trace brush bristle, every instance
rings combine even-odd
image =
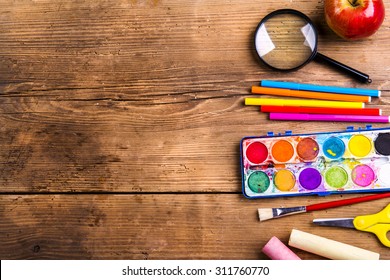
[[[260,208],[259,210],[258,208],[258,213],[260,222],[263,221],[268,220],[274,218],[273,213],[273,209],[271,208]]]

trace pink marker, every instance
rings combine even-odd
[[[280,120],[303,121],[320,121],[343,122],[354,122],[377,123],[390,123],[390,116],[380,116],[358,115],[341,115],[319,114],[311,114],[289,113],[274,113],[270,112],[270,120]]]
[[[263,248],[262,251],[265,254],[273,260],[301,260],[298,256],[285,245],[276,237],[274,235]]]

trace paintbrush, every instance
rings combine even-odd
[[[372,195],[354,198],[340,200],[320,203],[304,206],[291,207],[279,208],[259,208],[258,211],[260,222],[263,221],[275,218],[283,217],[289,215],[314,211],[327,209],[331,208],[363,202],[367,201],[380,199],[383,198],[390,197],[390,192],[385,193],[377,194]]]

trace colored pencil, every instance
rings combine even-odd
[[[308,100],[298,99],[294,100],[288,99],[278,99],[256,98],[245,98],[245,105],[255,105],[259,106],[264,105],[292,106],[309,107],[318,107],[341,108],[364,108],[364,103],[360,102],[351,102],[337,101],[315,100]]]
[[[342,115],[320,114],[308,114],[286,113],[270,113],[270,120],[278,120],[301,121],[321,121],[344,122],[354,122],[377,123],[390,123],[389,116],[375,116],[353,115]]]
[[[333,108],[306,107],[284,106],[261,106],[260,108],[261,112],[270,113],[270,112],[289,113],[301,113],[324,114],[329,114],[350,115],[369,115],[378,116],[382,114],[382,110],[377,108]]]
[[[321,210],[359,203],[374,200],[390,197],[390,192],[385,192],[387,193],[376,194],[365,196],[353,198],[339,200],[314,204],[309,205],[305,206],[289,207],[281,208],[262,208],[258,209],[258,213],[260,221],[263,221],[275,218],[283,217],[289,215]]]
[[[260,83],[261,86],[266,87],[283,88],[297,90],[301,90],[314,91],[334,93],[349,94],[369,96],[376,97],[381,97],[381,91],[372,89],[354,88],[341,87],[327,86],[311,84],[307,84],[288,82],[274,81],[266,80],[262,80]]]
[[[310,91],[303,91],[286,89],[274,88],[263,87],[257,86],[252,86],[252,93],[257,94],[261,94],[277,96],[284,96],[295,97],[315,99],[328,100],[340,101],[361,102],[371,102],[371,96],[349,95],[343,94],[329,93]]]

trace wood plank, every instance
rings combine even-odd
[[[4,83],[4,91],[17,93],[23,91],[84,88],[103,89],[107,87],[120,87],[125,90],[122,94],[172,93],[172,87],[176,91],[187,85],[192,92],[199,87],[203,89],[209,79],[214,79],[212,85],[229,81],[244,81],[248,78],[253,81],[268,77],[275,78],[275,73],[256,62],[253,51],[252,36],[259,20],[270,11],[276,8],[272,1],[229,3],[222,4],[218,1],[187,1],[185,6],[179,1],[157,1],[156,5],[146,1],[138,1],[134,4],[128,2],[106,1],[97,4],[88,1],[81,5],[78,1],[41,1],[31,4],[31,1],[19,1],[18,5],[5,3],[1,6],[2,18],[0,41],[3,64],[0,69]],[[375,87],[380,86],[389,89],[386,73],[383,68],[389,62],[387,45],[382,43],[389,39],[388,29],[390,24],[385,20],[384,27],[371,39],[359,43],[339,40],[327,27],[323,19],[321,6],[311,1],[302,1],[302,11],[310,15],[320,28],[321,51],[337,59],[346,60],[356,67],[372,74]],[[304,80],[310,72],[312,81],[331,82],[341,84],[356,84],[343,76],[319,65],[309,67],[288,75],[278,73],[276,77],[299,80]],[[294,5],[289,1],[281,1],[279,8]]]
[[[47,105],[52,112],[36,113],[4,114],[0,117],[4,125],[1,129],[0,144],[0,182],[2,192],[87,192],[91,191],[140,192],[240,192],[239,142],[243,136],[264,135],[269,131],[282,132],[289,129],[297,133],[344,130],[347,124],[323,123],[320,128],[317,123],[283,122],[283,127],[274,122],[266,121],[267,115],[259,113],[258,108],[244,107],[239,99],[225,99],[211,99],[184,105],[161,106],[145,108],[129,105],[114,105],[114,109],[98,105],[93,110],[93,104],[63,108],[59,108],[63,117],[56,114],[51,104]],[[88,117],[84,117],[88,109],[91,113]]]
[[[295,133],[344,129],[346,124],[326,124],[286,122],[271,122],[255,108],[243,107],[243,98],[248,95],[251,86],[264,78],[308,82],[307,77],[313,82],[346,86],[361,86],[358,83],[327,67],[314,62],[301,70],[287,74],[270,71],[255,60],[252,34],[259,20],[276,7],[273,1],[250,2],[187,1],[185,5],[180,1],[104,1],[100,3],[72,1],[20,1],[16,3],[0,2],[0,57],[3,62],[0,66],[0,119],[1,125],[0,162],[1,192],[99,192],[104,191],[127,192],[217,192],[238,192],[240,187],[238,143],[243,136],[262,135],[269,131],[283,131],[292,129]],[[357,43],[346,42],[336,38],[321,19],[321,4],[302,0],[301,10],[309,15],[320,27],[321,51],[341,61],[347,59],[352,65],[371,74],[374,81],[372,87],[384,90],[383,98],[373,101],[389,115],[389,86],[386,67],[390,64],[387,45],[389,22],[385,22],[381,30],[371,39]],[[282,0],[279,7],[291,7],[296,4]]]
[[[372,234],[346,229],[319,227],[311,224],[313,218],[340,216],[340,210],[334,209],[303,214],[268,221],[260,223],[257,218],[257,207],[295,206],[312,202],[311,198],[303,198],[248,201],[240,195],[229,194],[149,195],[19,195],[1,196],[0,203],[0,259],[268,259],[260,250],[272,236],[276,236],[286,243],[293,228],[377,252],[381,254],[381,259],[390,259],[390,253],[387,247],[382,246]],[[390,200],[384,200],[359,204],[341,208],[343,216],[351,216],[382,209]],[[318,256],[296,249],[292,250],[303,259],[323,259]],[[315,201],[325,201],[327,198],[319,198]]]

